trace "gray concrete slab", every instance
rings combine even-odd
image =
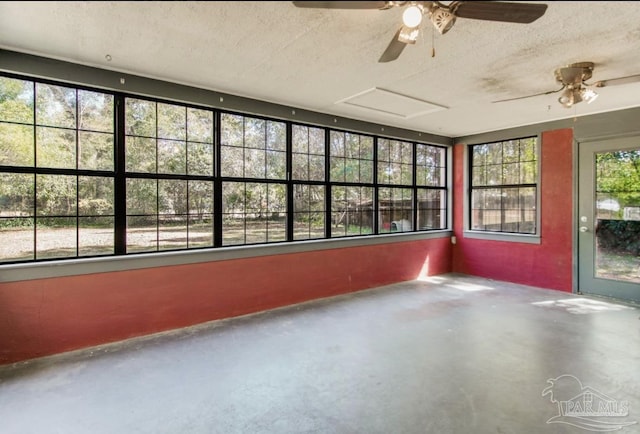
[[[622,433],[640,433],[640,310],[633,306],[611,301],[448,273],[421,281],[406,282],[314,302],[22,363],[0,368],[0,430],[1,434],[88,433],[572,433],[618,429]]]

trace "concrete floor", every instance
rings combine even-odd
[[[406,282],[258,314],[0,368],[0,430],[1,434],[100,433],[278,433],[577,433],[619,428],[621,433],[640,433],[640,309],[604,300],[449,273],[422,281]],[[583,396],[585,391],[595,397],[592,411],[577,417],[575,413],[560,414],[558,403]],[[608,407],[595,408],[597,400],[608,402]],[[551,385],[553,394],[542,394]]]

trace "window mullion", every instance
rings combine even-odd
[[[114,187],[114,231],[115,255],[126,255],[126,243],[127,239],[126,230],[127,223],[126,218],[126,191],[125,152],[125,97],[121,94],[114,95],[115,112],[114,127],[115,133],[114,144],[115,148],[114,157],[115,172]]]

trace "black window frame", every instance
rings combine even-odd
[[[468,217],[466,230],[472,233],[516,236],[539,237],[540,205],[540,136],[526,136],[476,144],[468,146],[468,193],[467,201]],[[483,158],[479,156],[480,150],[500,146],[500,157],[492,156],[493,160],[484,159],[484,164],[476,164]],[[515,141],[518,145],[518,157],[514,159],[513,154],[505,161],[505,147],[512,146]],[[494,222],[481,224],[478,219],[485,219],[487,212],[493,213]],[[533,158],[522,157],[522,146],[528,146],[534,148],[528,152]],[[517,167],[518,181],[514,182],[513,171],[505,170],[505,166]],[[482,200],[486,205],[481,208],[476,208],[477,201]],[[517,205],[513,206],[513,196],[517,198]],[[514,214],[520,216],[517,220],[512,219]],[[499,175],[501,182],[494,182]],[[533,174],[525,172],[533,170]],[[496,216],[500,218],[495,223]]]
[[[77,255],[40,259],[35,256],[36,249],[34,240],[34,257],[29,259],[0,259],[0,265],[98,257],[121,256],[228,247],[225,243],[223,219],[223,188],[226,183],[254,183],[280,186],[285,189],[286,202],[284,236],[272,242],[277,243],[293,243],[308,240],[316,241],[355,237],[389,235],[380,224],[380,189],[400,189],[410,192],[412,203],[410,214],[406,219],[410,222],[410,227],[398,232],[411,233],[449,230],[449,187],[448,175],[450,146],[426,143],[399,137],[387,137],[371,133],[230,110],[128,92],[109,90],[10,73],[1,72],[0,76],[30,82],[35,86],[40,83],[74,89],[77,94],[80,90],[103,93],[113,98],[113,170],[97,170],[37,167],[34,160],[33,167],[0,165],[0,174],[12,173],[29,174],[33,176],[35,186],[37,175],[97,176],[113,180],[113,253],[83,256]],[[127,166],[127,140],[134,136],[127,129],[127,98],[154,103],[156,112],[161,104],[182,108],[208,111],[213,115],[212,173],[189,173],[189,137],[185,138],[185,169],[176,173],[159,170],[157,150],[155,170],[138,170]],[[286,145],[279,152],[284,154],[285,173],[283,177],[269,177],[268,173],[263,177],[227,176],[223,176],[222,163],[221,116],[228,115],[283,124]],[[206,183],[212,187],[212,202],[210,242],[203,246],[189,246],[189,229],[187,228],[185,245],[177,248],[162,245],[161,230],[163,214],[158,204],[157,190],[162,183],[175,185],[178,190],[193,183]],[[131,243],[127,244],[127,220],[134,215],[127,212],[127,185],[148,180],[156,186],[156,209],[148,215],[155,218],[157,234],[155,247],[133,251]],[[318,161],[324,159],[324,179],[316,175],[311,180],[292,176],[293,163],[292,128],[299,127],[323,130],[324,134],[324,154],[318,151],[296,152],[301,158]],[[366,190],[367,202],[356,213],[370,213],[371,222],[354,232],[344,231],[332,225],[332,192],[345,189]],[[358,179],[331,179],[331,134],[371,138],[371,155],[339,156],[345,160],[350,159],[358,162]],[[388,164],[392,161],[378,161],[378,142],[383,140],[409,143],[412,150],[412,163],[404,162],[403,170],[411,167],[411,182],[405,181],[401,184],[378,182],[379,165]],[[324,214],[324,229],[309,229],[309,236],[295,236],[294,231],[295,212],[293,206],[294,188],[316,187],[324,191],[324,207],[319,203],[302,212],[310,214],[320,212]],[[447,176],[440,176],[441,182],[436,185],[421,185],[416,182],[416,150],[418,146],[435,147],[443,156],[443,164],[437,170],[444,170]],[[423,192],[435,192],[447,206],[439,211],[440,224],[430,227],[418,227],[419,198]],[[175,139],[159,137],[156,115],[156,133],[146,138],[157,141]],[[363,164],[370,163],[371,178],[363,177]],[[265,242],[235,244],[231,246],[260,245],[271,242],[268,238]],[[185,216],[188,228],[190,216],[188,207]],[[80,229],[76,222],[76,233]]]

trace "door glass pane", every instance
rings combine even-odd
[[[640,283],[640,149],[620,151],[596,153],[596,230],[595,245],[596,249],[595,266],[595,277]]]

